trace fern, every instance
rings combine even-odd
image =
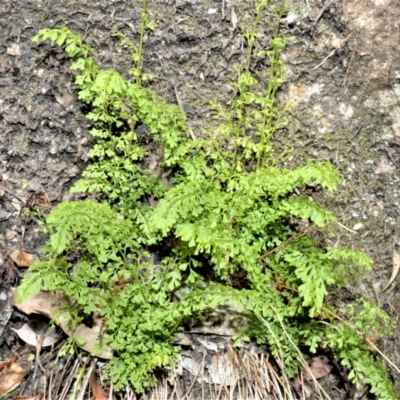
[[[314,240],[309,231],[297,232],[294,221],[307,220],[314,231],[336,221],[334,215],[306,197],[296,194],[311,182],[329,191],[335,191],[340,181],[338,173],[329,162],[311,163],[293,170],[277,167],[280,156],[275,154],[271,141],[273,134],[288,123],[285,111],[276,104],[276,93],[284,79],[284,66],[278,54],[287,41],[278,37],[279,20],[285,9],[277,11],[276,37],[270,49],[260,55],[270,58],[270,78],[264,97],[253,90],[258,81],[249,73],[257,27],[268,1],[258,2],[254,27],[244,33],[250,47],[246,67],[237,66],[238,80],[233,86],[239,94],[227,108],[217,105],[220,126],[216,132],[205,132],[204,137],[194,141],[190,139],[183,114],[178,107],[166,104],[158,95],[140,84],[146,78],[140,72],[142,42],[138,47],[122,35],[122,44],[133,51],[132,83],[113,70],[101,70],[91,55],[93,49],[66,28],[41,30],[34,39],[51,40],[62,47],[73,60],[72,66],[80,100],[92,105],[88,118],[96,122],[91,134],[98,140],[88,155],[93,159],[72,191],[101,194],[103,203],[92,200],[59,204],[47,217],[43,226],[50,238],[42,250],[43,258],[31,267],[19,291],[21,297],[27,297],[40,290],[62,290],[69,301],[71,319],[77,321],[97,310],[106,318],[105,343],[114,350],[115,356],[107,366],[107,372],[118,391],[130,382],[139,393],[154,382],[149,374],[155,368],[174,364],[179,351],[173,344],[174,336],[185,322],[207,310],[229,303],[243,310],[249,321],[236,338],[238,342],[254,339],[259,343],[267,344],[275,356],[282,361],[283,372],[290,377],[301,369],[298,354],[299,347],[312,353],[321,348],[329,348],[350,372],[349,377],[356,384],[363,382],[371,384],[371,391],[384,400],[397,398],[381,362],[371,355],[362,338],[373,326],[382,334],[392,323],[380,309],[364,299],[349,305],[345,312],[347,322],[338,318],[336,309],[325,300],[332,288],[356,282],[371,269],[371,260],[362,253],[347,249],[332,248]],[[136,137],[135,128],[138,122],[146,124],[150,133],[149,140],[163,151],[162,167],[173,170],[172,187],[168,187],[150,170],[149,149]],[[152,252],[174,242],[156,265]],[[141,40],[149,21],[143,12]],[[157,208],[150,207],[148,198],[158,199]],[[202,275],[203,266],[210,272],[206,277]],[[240,277],[241,283],[232,284]]]

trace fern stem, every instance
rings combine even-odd
[[[257,35],[257,30],[261,17],[263,9],[267,6],[269,0],[265,0],[257,6],[257,13],[251,31],[247,34],[248,47],[246,64],[245,71],[246,76],[250,73],[250,69],[252,57],[253,50]],[[240,117],[237,124],[233,130],[236,138],[238,140],[243,130],[245,118],[244,116],[245,112],[245,106],[244,97],[247,91],[248,84],[241,83],[240,74],[239,72],[238,82],[239,84],[239,97],[238,101],[239,105],[239,109],[238,109]],[[232,164],[232,172],[236,170],[237,165],[237,161],[238,149],[239,146],[236,140]]]
[[[400,369],[381,351],[379,349],[376,345],[361,332],[355,326],[344,319],[337,314],[333,312],[328,308],[327,307],[323,307],[323,311],[332,316],[334,319],[339,321],[351,329],[356,333],[361,336],[367,345],[375,351],[389,364],[399,373],[400,373]]]
[[[139,43],[138,54],[138,58],[136,68],[136,83],[141,86],[141,67],[143,50],[144,36],[147,25],[147,1],[149,0],[143,0],[143,6],[141,14],[140,34]]]
[[[285,247],[289,244],[305,236],[314,231],[317,231],[335,222],[337,222],[335,218],[334,220],[332,220],[327,223],[322,227],[314,226],[314,225],[309,227],[302,232],[296,235],[291,237],[283,243],[280,245],[276,247],[261,255],[257,260],[258,262],[262,260],[272,254],[275,253]]]
[[[279,37],[280,25],[280,21],[286,9],[284,0],[283,0],[281,7],[277,14],[277,18],[272,47],[272,52],[269,58],[271,63],[269,74],[269,78],[268,87],[266,93],[266,98],[270,101],[264,110],[264,117],[262,127],[259,133],[262,133],[260,153],[258,154],[257,167],[258,168],[265,164],[267,160],[267,154],[266,147],[270,142],[273,132],[276,131],[278,122],[280,121],[274,120],[276,95],[279,84],[277,79],[282,72],[282,67],[279,58],[279,46],[275,40]],[[267,134],[266,130],[269,131]]]

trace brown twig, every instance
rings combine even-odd
[[[183,104],[179,96],[178,91],[176,86],[174,86],[174,89],[177,101],[179,106],[182,110],[183,114],[186,115],[184,109]],[[188,129],[190,133],[192,140],[196,140],[196,137],[190,125],[188,123],[187,125]]]
[[[374,343],[370,340],[361,332],[353,325],[342,318],[338,315],[327,308],[323,307],[323,311],[330,315],[344,324],[353,330],[358,334],[363,337],[364,340],[368,346],[369,346],[375,351],[399,373],[400,373],[400,369],[382,352],[377,348]]]
[[[312,71],[317,69],[321,66],[331,57],[335,54],[335,52],[339,49],[349,40],[352,35],[352,33],[351,33],[341,42],[339,47],[332,50],[324,60],[316,66],[309,71]]]
[[[25,203],[25,200],[24,200],[20,197],[13,191],[7,188],[4,184],[0,183],[3,190],[4,190],[9,194],[16,198],[17,199],[22,203]]]
[[[40,354],[44,340],[46,336],[47,332],[47,328],[45,329],[44,329],[40,336],[36,346],[36,361],[39,367],[42,371],[44,375],[46,375],[46,371],[41,363]]]
[[[343,82],[343,86],[347,85],[346,84],[347,78],[351,67],[353,63],[355,54],[357,47],[357,45],[356,44],[352,52],[350,59],[349,64],[346,70],[345,76]]]
[[[313,24],[313,27],[315,27],[319,20],[322,16],[323,14],[326,10],[335,0],[331,0],[325,3],[325,4],[320,11],[318,15]]]
[[[375,351],[389,364],[400,374],[400,369],[382,352],[378,349],[376,345],[363,334],[358,328],[335,313],[328,308],[323,306],[321,310],[325,315],[328,314],[336,320],[337,320],[344,324],[350,328],[355,332],[362,337],[366,344]],[[285,285],[280,286],[288,290],[290,290],[295,293],[299,293],[298,290]]]

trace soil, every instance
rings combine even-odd
[[[347,287],[350,298],[359,290],[383,308],[397,321],[400,302],[400,286],[397,279],[386,292],[381,292],[392,274],[394,253],[400,244],[400,191],[399,187],[400,149],[400,53],[396,50],[400,39],[400,5],[397,0],[347,0],[303,1],[287,0],[290,11],[281,23],[281,36],[292,37],[282,56],[287,66],[287,81],[280,93],[280,99],[291,102],[289,127],[275,138],[277,146],[291,144],[292,152],[285,164],[292,167],[309,160],[330,160],[340,172],[343,181],[338,193],[321,195],[319,200],[337,214],[343,227],[331,241],[363,251],[375,261],[372,277],[364,280],[358,288]],[[17,272],[6,256],[19,247],[38,258],[38,251],[45,239],[34,219],[22,218],[21,209],[30,201],[45,205],[48,196],[50,206],[79,197],[68,192],[88,162],[87,153],[93,143],[89,133],[91,122],[86,119],[84,106],[78,101],[67,56],[56,45],[31,43],[32,36],[42,28],[66,26],[79,34],[97,50],[95,56],[103,68],[114,68],[126,76],[131,64],[128,50],[117,46],[118,39],[110,34],[118,29],[137,44],[140,21],[141,4],[115,0],[87,0],[55,2],[48,0],[3,0],[0,4],[0,91],[0,240],[3,268],[1,285],[4,292],[18,281]],[[241,0],[214,2],[210,0],[150,0],[148,7],[154,30],[146,35],[143,70],[155,77],[148,85],[170,103],[182,102],[191,128],[196,135],[201,135],[200,127],[211,126],[213,122],[209,101],[225,103],[235,95],[229,83],[235,80],[234,65],[246,61],[246,47],[242,27],[251,26],[254,15],[254,2]],[[396,365],[400,365],[399,327],[393,336],[389,335],[378,345]],[[274,27],[274,15],[271,10],[259,31],[257,50],[269,48]],[[267,80],[268,64],[262,57],[256,63],[252,71],[262,83]],[[388,370],[400,394],[400,376],[388,365]],[[341,396],[331,398],[350,398],[344,391]],[[270,0],[279,7],[280,2]]]

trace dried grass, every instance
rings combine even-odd
[[[310,383],[300,382],[283,377],[277,372],[276,363],[268,353],[256,353],[255,349],[245,350],[235,350],[229,347],[227,355],[231,370],[223,372],[221,384],[213,383],[209,373],[209,367],[204,358],[199,371],[195,376],[186,371],[181,375],[176,377],[175,381],[172,385],[166,378],[159,378],[155,387],[140,395],[135,394],[132,388],[127,387],[123,393],[115,394],[110,386],[107,391],[111,400],[296,400],[310,398]],[[47,374],[46,383],[46,392],[41,400],[79,400],[94,399],[90,388],[89,379],[95,368],[96,361],[82,365],[76,358],[71,356],[60,361],[57,357],[53,370]],[[327,399],[319,390],[313,390],[314,399]],[[234,378],[230,374],[233,367],[235,373]],[[107,381],[103,387],[108,387]],[[219,355],[215,355],[217,361]]]

